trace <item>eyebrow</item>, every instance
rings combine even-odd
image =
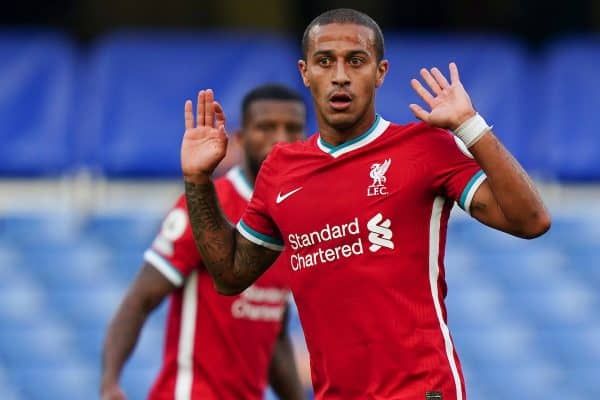
[[[357,49],[353,50],[349,50],[345,56],[364,55],[369,56],[369,53],[367,51],[360,49]],[[321,55],[327,55],[329,56],[334,54],[334,50],[330,50],[326,49],[324,50],[318,50],[313,53],[312,57],[315,57]]]

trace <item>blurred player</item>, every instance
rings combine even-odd
[[[170,294],[171,300],[167,323],[163,366],[150,392],[150,400],[262,399],[268,382],[281,399],[303,399],[303,389],[297,374],[291,342],[287,330],[289,292],[285,266],[275,267],[237,297],[227,297],[217,294],[210,276],[203,266],[188,221],[185,197],[182,195],[164,220],[161,231],[144,255],[145,262],[110,324],[104,344],[101,392],[103,400],[125,399],[119,380],[123,366],[135,346],[141,329],[148,315]],[[215,181],[215,186],[225,214],[230,221],[237,222],[251,197],[258,170],[274,144],[281,141],[292,142],[305,138],[306,109],[300,95],[284,86],[266,85],[254,89],[245,96],[242,105],[243,125],[237,136],[245,156],[243,164],[231,169],[226,176]]]
[[[319,133],[303,143],[277,145],[261,168],[253,197],[235,231],[221,215],[210,174],[226,152],[225,120],[222,108],[214,102],[212,90],[200,91],[198,108],[201,114],[194,126],[191,101],[186,103],[186,126],[181,155],[192,229],[209,271],[221,293],[237,294],[263,274],[280,254],[287,267],[311,359],[312,380],[316,399],[341,399],[463,400],[466,393],[461,369],[447,325],[444,256],[447,222],[454,202],[484,224],[526,239],[538,236],[549,230],[550,216],[529,177],[493,134],[490,127],[476,112],[460,80],[457,65],[450,63],[450,83],[436,67],[419,71],[429,90],[413,79],[411,85],[431,111],[411,103],[410,108],[422,122],[397,126],[375,113],[375,91],[383,82],[388,69],[381,30],[369,16],[350,9],[338,9],[321,14],[307,27],[303,40],[304,57],[299,62],[300,73],[314,101]]]

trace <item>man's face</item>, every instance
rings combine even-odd
[[[238,136],[248,162],[253,173],[257,174],[261,164],[267,156],[274,145],[280,142],[293,142],[304,139],[305,133],[306,110],[303,103],[295,100],[265,100],[253,101],[249,106],[246,115],[243,128]]]
[[[300,60],[298,65],[305,85],[310,88],[315,105],[316,111],[322,122],[338,130],[346,129],[355,125],[371,108],[374,112],[375,89],[382,84],[389,64],[386,60],[378,62],[374,43],[375,35],[371,29],[362,25],[333,23],[312,28],[309,34],[309,43],[305,60]]]

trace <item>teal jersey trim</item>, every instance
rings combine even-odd
[[[463,191],[460,197],[459,201],[459,205],[464,211],[465,207],[465,203],[468,196],[472,188],[475,183],[484,173],[481,169],[478,172],[474,174],[468,182]]]
[[[325,147],[329,149],[329,153],[332,154],[349,146],[365,138],[371,134],[375,130],[378,125],[380,121],[381,117],[377,114],[374,122],[370,128],[365,132],[357,137],[341,144],[337,146],[334,146],[324,141],[320,135],[318,139],[321,144]]]
[[[242,220],[240,220],[239,223],[242,228],[248,233],[255,237],[256,238],[267,243],[272,244],[278,246],[283,246],[283,241],[260,233],[256,231],[251,228]]]

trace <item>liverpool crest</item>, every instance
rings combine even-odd
[[[388,195],[386,184],[387,179],[385,175],[391,163],[391,159],[387,159],[380,163],[373,163],[371,166],[369,176],[373,180],[372,184],[368,186],[367,195],[370,196]]]

